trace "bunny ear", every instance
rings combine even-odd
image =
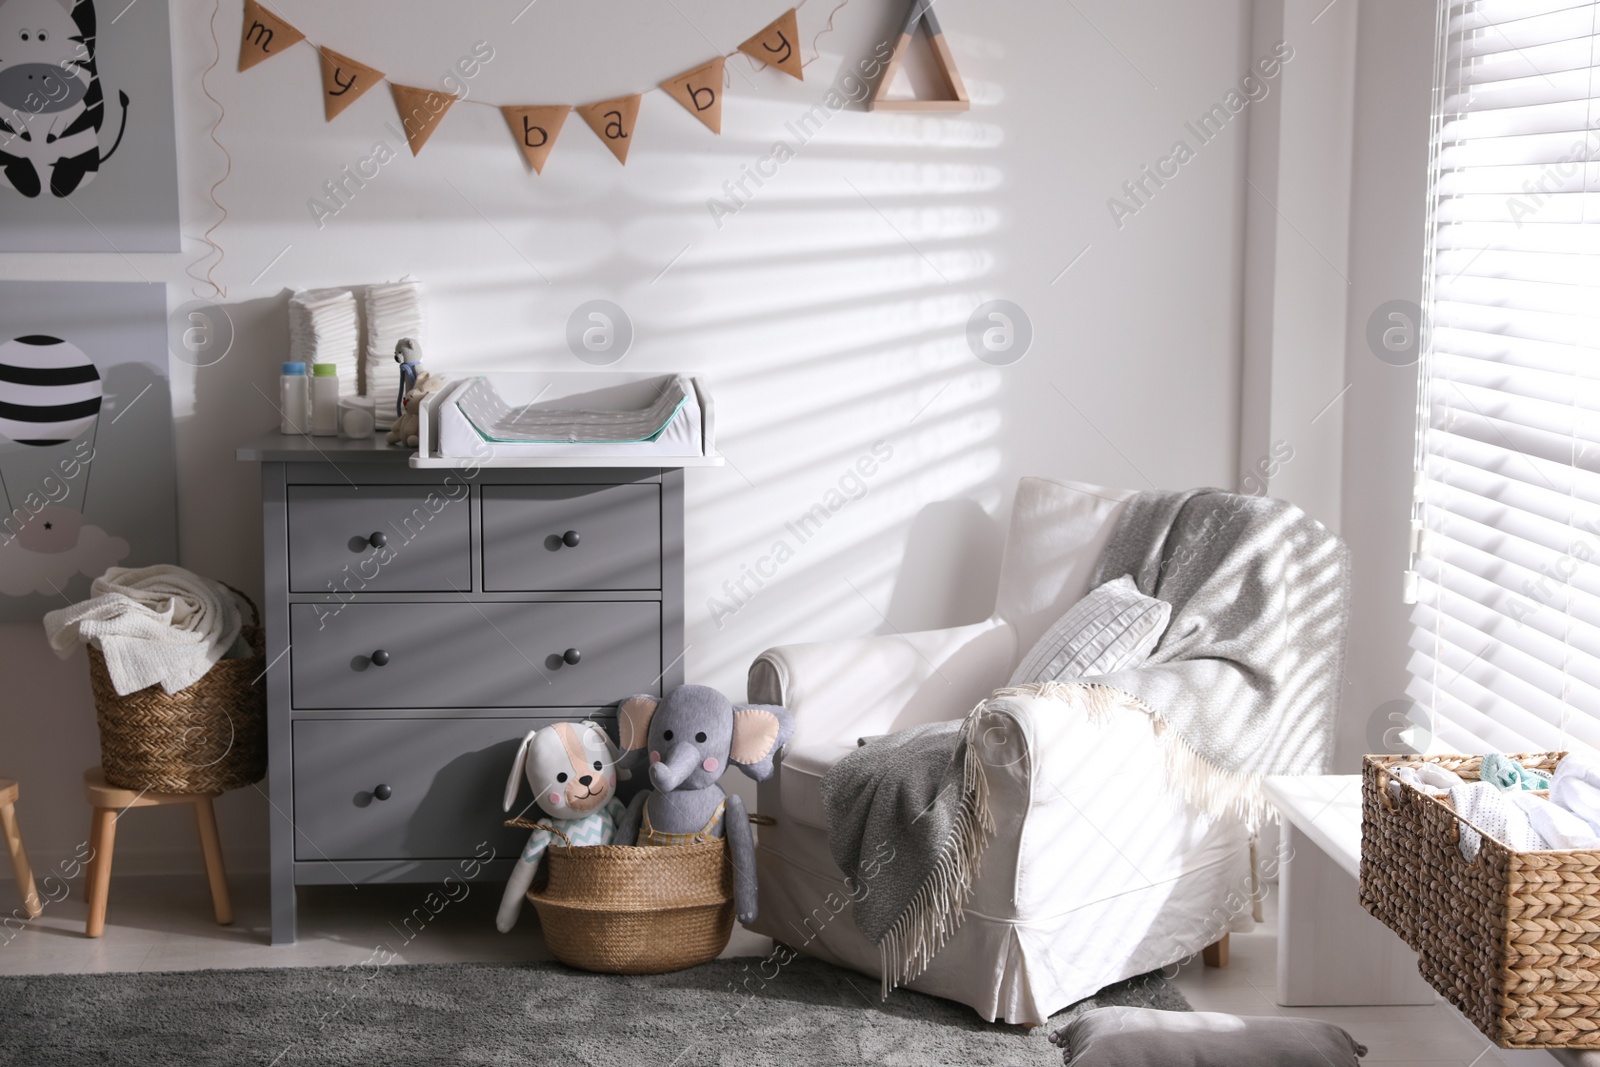
[[[635,695],[624,700],[619,707],[619,731],[624,752],[631,752],[645,748],[648,744],[649,724],[658,706],[657,699],[648,695]]]
[[[774,756],[792,734],[794,726],[793,718],[787,709],[774,705],[735,705],[733,713],[733,734],[729,760],[736,765],[748,776],[762,782],[772,774]]]
[[[529,731],[522,741],[513,763],[505,788],[503,810],[510,811],[516,799],[523,776],[528,751],[538,731]]]

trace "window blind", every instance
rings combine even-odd
[[[1461,753],[1600,747],[1600,225],[1600,139],[1600,2],[1564,0],[1439,0],[1431,143],[1411,569],[1406,576],[1406,599],[1414,604],[1407,696],[1413,703],[1412,746]]]

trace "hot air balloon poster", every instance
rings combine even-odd
[[[175,468],[170,390],[167,377],[166,291],[160,284],[0,282],[0,505],[0,621],[38,621],[46,611],[86,598],[90,581],[112,565],[135,566],[177,561]]]
[[[169,16],[166,0],[0,0],[0,251],[115,252],[180,250]]]

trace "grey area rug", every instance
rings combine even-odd
[[[0,1064],[39,1067],[98,1065],[377,1065],[444,1064],[691,1067],[698,1065],[1029,1065],[1051,1067],[1062,1055],[1046,1038],[1074,1014],[1090,1007],[1121,1004],[1190,1011],[1182,995],[1156,975],[1112,986],[1033,1030],[984,1023],[966,1006],[899,989],[880,1004],[875,980],[813,960],[797,959],[764,980],[759,958],[721,960],[675,974],[644,977],[597,976],[548,962],[518,966],[478,964],[0,977]]]

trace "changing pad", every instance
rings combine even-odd
[[[649,466],[720,465],[714,446],[714,419],[707,383],[693,375],[614,372],[525,372],[475,374],[452,382],[445,389],[426,398],[420,410],[419,443],[413,467],[453,466],[467,459],[486,466]]]
[[[513,409],[485,377],[470,380],[453,401],[484,440],[497,443],[540,443],[553,444],[634,443],[658,440],[688,401],[692,387],[682,375],[667,380],[653,403],[641,410],[587,410],[576,408],[542,408],[529,403]]]

